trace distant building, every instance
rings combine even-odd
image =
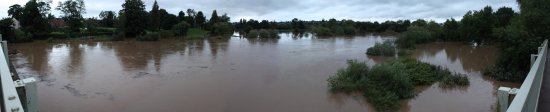
[[[63,19],[57,18],[56,19],[52,19],[48,20],[48,24],[49,23],[51,27],[55,28],[59,28],[67,26],[66,25]]]

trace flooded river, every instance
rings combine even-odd
[[[370,66],[388,59],[380,57],[373,57],[365,55],[366,48],[373,47],[375,43],[394,38],[374,35],[350,37],[316,38],[309,35],[302,37],[294,37],[290,34],[281,34],[281,39],[249,39],[236,37],[224,39],[212,39],[188,41],[172,40],[163,40],[156,42],[138,42],[134,41],[114,42],[25,43],[19,44],[10,44],[9,48],[20,52],[10,57],[21,77],[37,77],[41,80],[38,85],[40,111],[45,112],[113,112],[117,111],[132,112],[181,111],[190,112],[327,112],[374,111],[360,94],[334,94],[328,91],[326,79],[340,68],[345,68],[347,59],[355,59],[368,62]],[[441,89],[436,85],[419,88],[420,94],[411,100],[403,101],[402,111],[423,112],[490,112],[496,108],[496,90],[500,85],[513,86],[518,85],[497,82],[482,76],[480,71],[494,62],[497,54],[496,48],[489,46],[475,47],[461,43],[431,43],[418,46],[411,56],[425,62],[447,67],[452,71],[467,74],[471,82],[470,87],[450,90]]]

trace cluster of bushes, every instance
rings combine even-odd
[[[415,44],[419,44],[433,41],[435,38],[433,37],[431,32],[427,29],[423,27],[417,26],[412,26],[407,29],[407,30],[403,35],[396,40],[396,43],[398,47],[403,48],[414,48],[415,46]]]
[[[317,26],[311,27],[311,31],[318,36],[334,36],[341,35],[350,36],[357,35],[359,31],[359,30],[352,25],[335,25],[337,26],[327,27],[321,26]]]
[[[367,49],[367,50],[366,54],[376,56],[394,56],[396,53],[396,48],[394,44],[390,41],[385,41],[382,43],[375,43],[375,46]]]
[[[258,30],[250,30],[246,35],[247,38],[259,38],[257,37],[262,38],[279,38],[278,31],[274,29],[262,29]]]
[[[348,68],[340,69],[335,75],[328,77],[328,85],[333,92],[362,92],[369,102],[379,111],[394,111],[400,108],[399,100],[411,98],[416,95],[415,86],[426,85],[430,85],[436,82],[440,82],[441,87],[453,87],[470,85],[469,84],[468,78],[464,75],[453,73],[446,69],[418,61],[414,59],[399,59],[376,65],[370,68],[363,62],[358,62],[354,60],[348,60]]]

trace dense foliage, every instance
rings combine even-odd
[[[120,23],[121,21],[120,27],[121,29],[124,33],[125,37],[136,37],[144,34],[147,27],[147,26],[148,25],[143,23],[147,23],[147,13],[145,10],[145,6],[142,0],[126,0],[124,4],[122,5],[123,9],[119,12],[121,13],[120,18]]]
[[[382,43],[374,43],[376,44],[372,47],[367,49],[367,50],[366,54],[376,56],[393,56],[395,55],[397,50],[393,42],[389,41],[385,41]]]
[[[21,13],[20,20],[20,24],[22,27],[24,32],[29,32],[32,36],[33,39],[37,39],[42,38],[48,33],[49,33],[49,26],[45,17],[44,13],[46,13],[50,10],[49,5],[45,5],[48,4],[42,1],[33,0],[29,0],[25,5]]]
[[[519,82],[524,80],[530,68],[530,54],[535,54],[537,51],[537,47],[541,44],[543,39],[548,39],[550,35],[550,12],[547,11],[550,10],[550,1],[540,0],[518,0],[521,12],[518,16],[506,14],[504,12],[510,12],[509,9],[498,10],[505,14],[502,14],[497,15],[498,20],[506,23],[507,19],[499,19],[502,18],[513,18],[509,20],[510,25],[493,29],[494,36],[499,44],[499,47],[501,52],[495,65],[484,72],[485,75],[491,76],[499,80]]]
[[[82,16],[83,13],[85,13],[85,5],[83,0],[68,0],[64,2],[59,2],[59,4],[57,8],[55,9],[61,11],[63,14],[63,16],[62,16],[68,26],[68,30],[66,32],[67,34],[71,34],[74,32],[80,32],[81,27],[85,26],[84,25],[84,19]]]
[[[261,29],[259,30],[252,30],[247,33],[245,37],[250,38],[279,38],[279,32],[277,30],[271,29]]]
[[[440,81],[440,86],[446,88],[451,87],[468,86],[469,82],[466,76],[461,74],[452,73],[448,70],[443,68],[425,63],[412,59],[399,59],[376,65],[370,68],[363,62],[358,62],[354,60],[348,60],[348,65],[346,68],[338,70],[336,74],[328,78],[328,85],[333,92],[362,92],[369,102],[379,111],[394,111],[400,108],[399,100],[412,98],[416,95],[415,86],[426,85],[430,85]]]

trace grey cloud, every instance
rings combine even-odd
[[[237,21],[241,18],[250,19],[261,19],[281,21],[286,21],[296,17],[305,20],[316,20],[333,18],[340,19],[350,19],[368,21],[366,20],[374,21],[404,19],[421,19],[419,18],[431,19],[440,21],[452,17],[459,19],[469,10],[478,10],[488,5],[495,9],[504,6],[511,7],[515,10],[519,10],[517,4],[514,0],[421,0],[157,0],[160,7],[165,9],[171,13],[176,14],[180,11],[184,11],[189,8],[203,11],[208,18],[213,9],[217,10],[219,14],[227,13],[231,17],[232,21]],[[125,0],[85,0],[87,11],[86,17],[97,17],[100,11],[107,10],[117,11],[121,9],[121,5]],[[0,12],[0,16],[7,16],[6,12],[9,5],[0,5],[4,12]],[[146,4],[146,9],[150,10],[154,0],[143,0]]]

